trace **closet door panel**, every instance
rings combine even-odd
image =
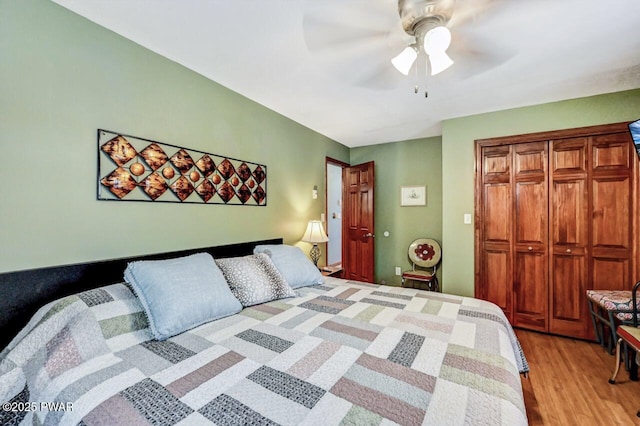
[[[587,240],[588,236],[586,223],[587,203],[586,183],[584,178],[573,178],[565,179],[561,178],[554,178],[551,188],[552,209],[551,214],[551,242],[554,248],[562,250],[563,247],[575,249],[580,247],[583,251],[588,242]]]
[[[541,331],[547,331],[548,291],[548,215],[547,142],[520,143],[514,147],[514,192],[515,202],[513,206],[514,224],[514,271],[513,297],[514,325]]]
[[[483,269],[484,273],[482,279],[485,284],[485,292],[484,299],[493,302],[503,310],[508,317],[511,315],[511,290],[512,286],[511,281],[511,257],[510,250],[498,247],[494,248],[487,248],[484,252]]]
[[[586,173],[587,169],[587,157],[588,153],[587,148],[588,138],[584,137],[578,137],[552,141],[551,167],[550,168],[553,174],[564,173],[562,174],[581,173]]]
[[[546,253],[543,251],[530,251],[526,250],[516,252],[514,276],[514,326],[541,331],[547,331],[548,290],[547,281],[547,264]]]
[[[489,147],[483,148],[482,153],[483,181],[486,182],[499,181],[504,182],[510,180],[511,160],[510,149],[507,145],[506,147],[501,146],[499,147]]]
[[[592,287],[595,289],[622,290],[626,290],[630,288],[630,261],[626,259],[597,257],[592,258]]]
[[[553,256],[551,272],[552,276],[552,282],[556,284],[551,287],[550,302],[550,331],[557,334],[577,337],[588,338],[591,331],[589,327],[590,323],[585,316],[585,301],[584,296],[586,289],[586,255],[574,255],[570,253],[558,253]]]
[[[547,204],[547,191],[546,180],[539,180],[541,181],[516,182],[516,209],[515,213],[516,221],[516,244],[537,244],[546,245],[547,239],[547,216],[546,212]]]
[[[629,176],[622,176],[618,177],[597,177],[592,180],[592,196],[593,202],[592,213],[593,249],[600,249],[611,250],[615,249],[627,251],[630,247],[631,237],[630,233],[631,221],[630,211],[631,207],[631,188]]]
[[[633,273],[634,269],[634,226],[635,210],[634,175],[637,159],[627,132],[594,136],[592,140],[592,150],[593,164],[591,188],[592,193],[591,220],[592,228],[591,279],[590,288],[601,289],[630,289],[634,282],[640,278]]]
[[[633,161],[631,154],[632,146],[628,132],[617,133],[595,136],[592,139],[593,171],[597,173],[612,171],[630,172],[631,168],[631,161]]]
[[[547,249],[547,186],[546,179],[535,176],[533,181],[516,182],[515,222],[515,256],[513,282],[513,322],[515,326],[541,331],[547,331],[548,286]]]
[[[588,186],[588,138],[581,137],[551,141],[550,223],[549,237],[551,246],[549,306],[549,331],[558,334],[587,338],[588,310],[584,295],[587,287],[589,242],[589,226],[587,222],[589,201]]]
[[[481,194],[483,202],[480,207],[480,214],[483,219],[479,234],[481,251],[478,276],[481,283],[479,297],[494,303],[502,309],[509,320],[512,321],[512,256],[511,252],[512,240],[512,192],[511,181],[512,159],[511,148],[507,146],[487,147],[482,149],[480,164],[481,170]]]
[[[511,185],[508,183],[501,183],[497,184],[491,184],[485,185],[484,196],[485,202],[483,211],[484,217],[484,238],[485,242],[496,242],[509,243],[511,239]]]

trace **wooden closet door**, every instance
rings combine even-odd
[[[514,210],[513,214],[514,232],[514,274],[513,292],[514,296],[513,325],[541,331],[547,331],[548,294],[548,218],[547,141],[513,145],[514,178]]]
[[[551,141],[550,175],[551,183],[550,191],[551,207],[550,211],[551,277],[549,307],[550,315],[549,332],[559,334],[585,338],[586,326],[590,324],[585,296],[588,276],[587,272],[589,253],[589,224],[586,220],[587,216],[589,200],[587,163],[588,159],[588,137],[581,137]]]
[[[591,150],[593,158],[592,183],[592,202],[590,213],[592,224],[592,241],[591,278],[590,287],[597,289],[630,289],[631,285],[640,278],[634,275],[632,267],[633,261],[632,231],[635,214],[633,199],[633,162],[637,161],[628,133],[626,132],[593,137]]]
[[[595,338],[585,300],[585,290],[590,289],[629,289],[634,279],[633,270],[633,222],[635,215],[633,184],[635,154],[627,133],[616,133],[552,141],[552,194],[551,225],[552,253],[550,312],[550,332],[559,334],[591,339]]]
[[[512,201],[511,168],[512,158],[510,145],[509,146],[483,147],[480,155],[481,161],[480,165],[482,184],[481,188],[482,194],[481,215],[483,219],[480,231],[481,264],[479,270],[482,285],[480,297],[496,304],[503,310],[511,322],[512,318],[512,258],[511,254],[512,234]]]

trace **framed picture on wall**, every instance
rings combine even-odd
[[[401,199],[400,206],[426,206],[426,186],[401,186]]]

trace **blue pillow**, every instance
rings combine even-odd
[[[254,248],[254,253],[264,253],[268,255],[281,274],[293,289],[297,288],[325,283],[324,278],[319,270],[304,253],[300,248],[288,245],[259,245]]]
[[[156,340],[163,340],[210,321],[237,313],[243,308],[240,302],[234,297],[223,276],[211,255],[203,252],[189,256],[161,261],[138,261],[129,263],[124,274],[125,281],[130,284],[140,301],[148,318],[151,330]]]

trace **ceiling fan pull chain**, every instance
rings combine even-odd
[[[427,84],[429,77],[429,61],[427,57],[426,52],[424,56],[425,56],[424,67],[421,68],[424,70],[424,77],[423,75],[424,83],[424,97],[427,98],[429,97],[429,92],[427,89],[428,85]]]
[[[429,61],[427,60],[425,60],[424,73],[424,89],[425,87],[424,94],[425,98],[428,98],[428,86],[429,66]]]
[[[416,63],[414,67],[415,69],[415,77],[414,94],[418,94],[419,90],[419,70],[420,66],[419,65],[419,61],[416,61]]]

